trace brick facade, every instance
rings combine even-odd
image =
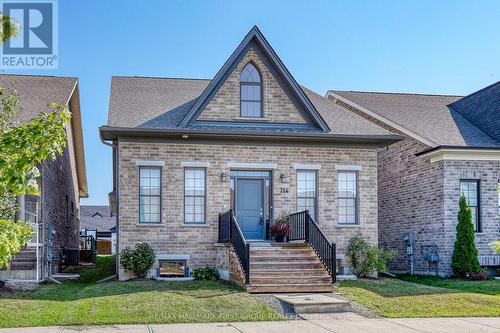
[[[66,147],[62,155],[53,160],[47,159],[40,168],[41,176],[39,183],[41,195],[38,199],[38,221],[42,223],[39,240],[43,245],[39,252],[39,266],[41,278],[59,271],[62,259],[61,255],[63,249],[70,249],[77,250],[79,246],[79,220],[78,216],[79,202],[75,195],[68,150]],[[0,270],[0,280],[15,279],[32,280],[36,279],[36,247],[29,246],[13,256],[10,270]],[[48,250],[49,238],[49,230],[52,230],[51,253],[52,259],[50,272],[45,254]],[[33,242],[37,239],[33,235]],[[71,212],[72,205],[74,210]]]
[[[66,148],[61,156],[53,160],[47,160],[42,169],[42,178],[41,219],[43,223],[45,245],[48,240],[49,225],[55,231],[52,242],[52,262],[53,272],[57,271],[61,261],[61,251],[64,249],[78,249],[79,245],[79,221],[77,209],[79,209],[79,198],[75,198],[75,192],[73,187],[73,183],[68,149]]]
[[[306,122],[295,106],[287,95],[278,81],[266,65],[260,58],[255,50],[251,48],[229,76],[219,90],[205,108],[198,119],[201,120],[234,121],[240,117],[240,76],[241,72],[247,63],[252,62],[259,71],[261,76],[263,97],[263,119],[251,119],[254,120],[263,120],[284,123],[294,123],[305,124]]]
[[[443,256],[443,237],[445,226],[443,211],[444,202],[443,197],[443,166],[441,162],[431,163],[414,155],[428,147],[409,137],[390,146],[379,153],[378,166],[379,194],[379,242],[382,247],[399,251],[399,255],[389,266],[391,270],[402,271],[409,270],[406,253],[406,244],[404,240],[404,233],[413,232],[416,241],[413,246],[414,254],[415,271],[423,273],[434,271],[434,266],[429,267],[421,252],[421,246],[438,245],[439,254]],[[445,270],[444,265],[440,270]]]
[[[499,256],[494,254],[490,246],[491,241],[500,239],[499,213],[497,185],[500,179],[500,161],[479,161],[449,160],[432,162],[416,155],[430,147],[408,136],[341,101],[337,101],[338,104],[384,128],[405,137],[405,139],[394,144],[378,153],[379,243],[384,248],[396,250],[399,255],[388,267],[394,271],[408,272],[410,266],[407,260],[404,236],[405,232],[411,232],[415,235],[414,252],[414,268],[416,273],[427,274],[435,274],[435,265],[426,263],[421,252],[422,246],[437,245],[440,258],[439,275],[451,275],[451,261],[456,233],[456,226],[460,193],[459,188],[460,179],[475,179],[480,180],[481,213],[482,231],[475,234],[475,242],[478,249],[479,261],[483,265],[500,262]]]
[[[189,255],[188,267],[193,268],[207,266],[215,266],[217,262],[215,245],[218,233],[218,214],[228,210],[230,206],[230,181],[221,182],[219,175],[223,172],[229,174],[230,170],[226,162],[257,163],[275,163],[277,167],[273,171],[273,213],[275,217],[282,211],[296,212],[296,176],[295,163],[314,163],[322,166],[318,171],[318,222],[331,240],[337,243],[338,253],[343,254],[348,240],[357,233],[361,233],[377,244],[377,157],[375,149],[336,148],[332,147],[261,145],[209,144],[139,142],[119,140],[119,250],[139,242],[149,242],[158,254]],[[183,223],[183,162],[201,161],[210,163],[206,173],[207,189],[207,225],[199,226],[188,226]],[[139,215],[138,168],[136,161],[165,161],[162,171],[162,225],[140,225],[138,219]],[[360,166],[358,185],[360,225],[356,226],[338,226],[337,175],[336,164]],[[289,181],[285,184],[281,183],[280,178],[281,173],[289,174]],[[120,270],[120,278],[125,279],[129,276]],[[288,188],[288,193],[280,193],[280,188]]]

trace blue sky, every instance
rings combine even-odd
[[[185,1],[102,1],[81,1],[59,0],[59,69],[21,73],[74,76],[79,77],[90,198],[83,200],[83,204],[107,204],[107,194],[112,187],[111,150],[99,141],[98,126],[106,124],[111,75],[123,75],[211,78],[254,24],[258,26],[298,82],[321,94],[330,89],[433,93],[440,94],[468,94],[500,79],[500,1],[294,1]]]

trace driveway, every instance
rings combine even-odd
[[[296,320],[276,322],[247,322],[225,323],[189,324],[153,325],[122,325],[79,327],[50,327],[30,328],[0,329],[0,333],[10,332],[15,333],[23,332],[30,333],[106,333],[110,332],[125,333],[172,333],[176,332],[189,333],[285,333],[298,333],[359,332],[434,332],[500,332],[500,318],[443,318],[393,319],[368,319],[355,314],[348,313],[339,315],[310,315],[302,320]]]

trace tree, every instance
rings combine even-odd
[[[481,269],[478,259],[478,253],[474,241],[474,226],[472,222],[472,214],[471,210],[468,206],[465,196],[462,195],[459,202],[458,222],[456,228],[456,238],[454,246],[454,250],[451,264],[454,276],[463,277],[470,273],[478,273]]]
[[[26,245],[31,234],[31,226],[25,223],[14,221],[17,208],[16,197],[21,194],[30,193],[34,194],[38,193],[37,179],[40,173],[38,168],[48,159],[54,159],[61,154],[63,149],[66,145],[66,132],[65,125],[71,118],[66,106],[52,103],[53,112],[47,113],[41,113],[29,122],[16,127],[20,109],[18,105],[17,91],[0,89],[2,109],[0,113],[0,268],[7,267],[13,255]]]

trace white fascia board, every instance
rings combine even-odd
[[[480,149],[440,149],[435,151],[429,152],[420,156],[421,157],[427,159],[432,163],[444,160],[466,160],[489,161],[500,161],[500,147],[498,150]]]
[[[382,116],[377,113],[372,111],[337,94],[331,91],[328,91],[326,97],[326,98],[331,97],[335,99],[339,100],[353,107],[369,116],[370,116],[403,133],[421,142],[422,143],[431,147],[435,147],[439,145],[425,138],[390,120]]]

